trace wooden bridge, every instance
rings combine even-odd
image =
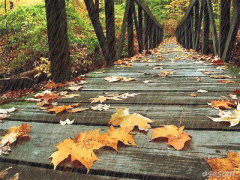
[[[132,67],[124,68],[114,66],[92,72],[87,75],[86,82],[81,90],[74,92],[80,95],[79,97],[58,100],[59,104],[81,103],[83,107],[89,108],[92,104],[90,98],[111,94],[138,93],[138,95],[121,101],[109,100],[105,103],[110,105],[110,109],[105,111],[95,111],[91,109],[78,113],[61,113],[57,115],[48,113],[44,110],[40,110],[36,103],[25,102],[23,98],[2,106],[0,108],[18,107],[18,111],[14,112],[12,116],[8,117],[0,125],[0,135],[3,136],[11,126],[17,126],[23,123],[31,124],[30,140],[18,144],[12,148],[12,152],[8,156],[0,155],[0,170],[12,166],[7,177],[10,177],[16,173],[20,173],[19,179],[47,179],[141,179],[205,179],[211,170],[209,166],[202,158],[209,157],[225,157],[228,151],[239,152],[240,143],[239,138],[240,125],[229,127],[229,123],[216,123],[206,116],[216,117],[219,111],[206,104],[223,96],[227,96],[239,87],[240,79],[238,72],[231,69],[224,70],[200,60],[194,60],[187,56],[188,52],[175,43],[171,42],[160,47],[150,56],[144,57],[139,61],[134,61]],[[99,160],[95,162],[87,175],[85,168],[71,168],[65,169],[61,166],[54,170],[49,157],[56,150],[55,146],[65,139],[76,136],[78,132],[88,131],[98,128],[106,132],[109,126],[108,121],[112,114],[116,112],[116,108],[129,108],[130,113],[138,113],[153,120],[152,128],[164,125],[185,125],[185,131],[191,135],[191,141],[185,150],[177,151],[161,142],[149,142],[152,131],[146,134],[138,132],[133,136],[139,147],[123,146],[119,147],[119,152],[108,150],[98,152]],[[100,28],[97,20],[96,14],[92,8],[97,6],[90,0],[85,3],[89,9],[89,13],[93,20],[93,25],[101,45],[102,51],[106,51],[105,57],[118,57],[121,50],[126,28],[127,21],[128,23],[129,56],[132,52],[132,44],[133,23],[130,19],[136,19],[133,3],[138,3],[138,13],[145,10],[145,30],[142,32],[142,15],[138,14],[138,23],[134,22],[138,29],[139,51],[153,49],[163,38],[161,26],[152,22],[156,20],[142,0],[128,1],[124,18],[121,38],[118,50],[114,49],[110,42],[106,42],[106,38]],[[177,30],[177,38],[184,47],[198,49],[200,25],[199,21],[195,21],[197,25],[192,29],[193,8],[195,12],[194,18],[198,19],[198,1],[193,0],[186,15]],[[218,83],[215,79],[200,71],[212,71],[214,75],[230,75],[235,83],[227,84]],[[108,83],[103,78],[110,76],[133,77],[137,81]],[[233,37],[231,30],[237,28],[238,18],[234,18],[234,27],[230,28],[229,35],[222,52],[229,51],[229,38]],[[161,70],[154,68],[156,63],[161,63],[162,71],[172,71],[173,73],[165,77],[156,76]],[[60,126],[59,121],[67,118],[75,119],[73,125]],[[210,0],[204,0],[207,4],[202,3],[201,15],[207,7],[210,19],[211,13]],[[218,53],[214,26],[210,20],[216,53]],[[114,38],[113,33],[107,31],[107,40]],[[197,77],[203,79],[199,83],[196,79]],[[205,49],[205,39],[201,48]],[[206,90],[202,94],[197,90]],[[109,28],[114,26],[109,21]],[[195,98],[188,94],[196,94]],[[160,55],[164,58],[159,62]],[[143,82],[150,79],[150,83]],[[140,34],[145,31],[145,35]],[[239,12],[239,8],[235,11]]]

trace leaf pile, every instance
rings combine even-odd
[[[24,123],[19,126],[16,127],[16,126],[10,128],[7,134],[1,139],[0,144],[0,155],[5,154],[9,154],[9,151],[11,151],[10,146],[12,144],[18,140],[19,139],[30,139],[30,136],[27,134],[30,130],[31,128],[32,127]]]

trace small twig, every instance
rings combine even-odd
[[[179,126],[180,128],[182,121],[183,117],[184,107],[183,110],[181,112],[180,119]]]

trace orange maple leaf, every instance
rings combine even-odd
[[[40,96],[42,95],[38,96],[37,96],[34,98],[41,99],[44,101],[48,101],[46,102],[50,101],[54,101],[53,100],[61,98],[62,97],[56,94],[43,94],[45,95]]]
[[[214,109],[214,107],[222,109],[230,109],[231,107],[235,107],[236,106],[235,102],[233,102],[226,100],[219,100],[215,101],[211,101],[211,107],[213,107]]]
[[[103,133],[99,134],[99,129],[98,129],[87,132],[81,132],[77,135],[75,139],[66,139],[55,147],[59,150],[55,152],[50,156],[52,158],[52,162],[54,165],[54,169],[56,169],[57,165],[68,158],[69,158],[70,155],[71,162],[76,161],[78,161],[82,163],[87,169],[89,171],[93,164],[98,158],[93,151],[105,146],[107,146],[111,147],[117,151],[117,144],[118,140],[111,137],[106,133]]]
[[[129,129],[130,131],[134,129],[135,126],[138,126],[139,130],[149,131],[147,130],[151,128],[152,127],[148,124],[153,122],[152,120],[141,115],[136,113],[132,114],[129,114],[129,112],[127,108],[123,109],[117,108],[117,113],[114,113],[111,117],[108,123],[111,125],[116,126],[121,126],[121,127]]]
[[[181,126],[179,129],[177,126],[173,125],[166,125],[166,126],[158,128],[154,128],[153,131],[154,131],[151,135],[151,141],[158,138],[167,138],[168,140],[168,144],[172,146],[177,150],[182,150],[184,147],[186,142],[190,140],[191,139],[188,133],[187,133],[183,131],[184,127],[185,126]]]
[[[65,87],[66,85],[67,84],[57,83],[56,83],[52,81],[48,82],[48,83],[45,87],[48,89],[54,89],[60,87]]]
[[[57,114],[65,111],[72,108],[72,106],[70,105],[68,106],[65,105],[61,106],[56,106],[52,108],[48,109],[47,108],[47,112],[52,113],[56,113]]]
[[[228,155],[226,158],[213,158],[207,159],[209,158],[204,158],[204,160],[208,163],[212,170],[210,174],[209,180],[220,180],[224,179],[231,180],[239,180],[240,178],[240,153],[230,152],[229,150]]]

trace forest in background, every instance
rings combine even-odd
[[[49,65],[43,59],[48,57],[47,27],[45,7],[45,4],[43,0],[35,0],[31,1],[23,0],[0,0],[0,77],[8,77],[8,75],[15,74],[30,70],[42,64]],[[83,0],[66,0],[66,4],[68,27],[68,36],[70,45],[71,69],[72,74],[81,74],[97,68],[105,66],[104,60],[99,52],[99,45]],[[164,27],[164,33],[166,37],[173,36],[178,22],[181,20],[189,4],[189,0],[146,0],[149,7],[156,18]],[[125,0],[115,0],[115,11],[116,33],[117,38],[120,36],[121,26],[125,8]],[[217,27],[219,27],[219,2],[214,0],[213,3]],[[105,21],[104,6],[104,1],[100,0],[100,20],[104,28]],[[127,55],[125,46],[123,55]],[[137,49],[134,50],[137,54]]]

